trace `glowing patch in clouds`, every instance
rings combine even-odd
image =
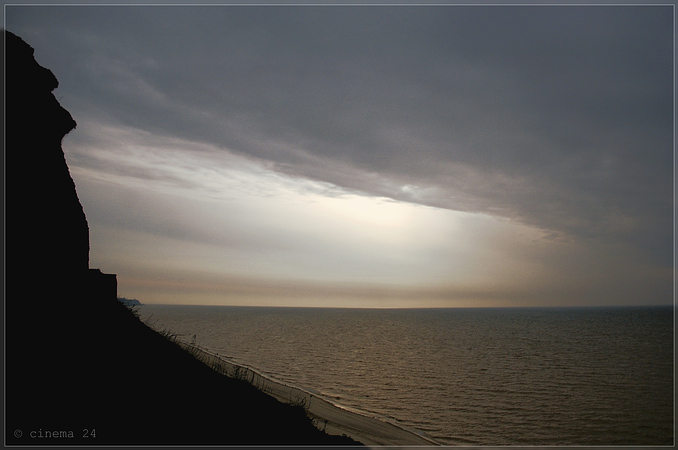
[[[406,226],[411,220],[411,211],[404,204],[383,198],[362,196],[351,194],[339,197],[327,197],[323,198],[320,208],[344,220],[350,221],[360,225],[371,227],[389,228]]]
[[[92,264],[119,273],[122,293],[127,272],[130,280],[139,279],[138,271],[160,271],[190,278],[208,274],[220,278],[257,280],[251,286],[266,286],[266,280],[303,280],[315,283],[374,283],[395,289],[446,286],[473,287],[505,281],[516,284],[537,271],[539,266],[531,255],[517,256],[515,249],[540,236],[536,230],[481,215],[447,210],[349,192],[331,184],[280,174],[265,162],[244,158],[214,146],[152,135],[138,130],[88,127],[101,140],[96,147],[75,143],[69,145],[72,172],[82,198],[92,230]],[[227,297],[237,282],[224,283],[221,293]],[[259,296],[276,296],[267,290]]]

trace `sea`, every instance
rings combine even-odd
[[[317,393],[335,404],[353,408],[417,431],[443,445],[494,446],[558,446],[627,445],[671,446],[675,443],[674,414],[674,307],[493,308],[443,309],[360,309],[144,305],[139,308],[140,317],[155,329],[169,331],[239,364],[250,366],[273,378]]]

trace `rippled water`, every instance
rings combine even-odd
[[[315,391],[341,404],[376,413],[420,430],[441,443],[481,445],[660,445],[673,443],[673,308],[545,308],[389,310],[183,306],[144,305],[139,312],[159,329],[163,327],[186,336],[196,335],[197,343],[281,380]]]

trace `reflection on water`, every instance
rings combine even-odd
[[[150,321],[184,335],[196,335],[199,344],[292,384],[314,390],[338,403],[374,412],[420,430],[441,442],[452,444],[505,445],[652,445],[673,443],[673,313],[671,308],[372,310],[288,308],[268,308],[146,305],[141,308],[142,317],[153,316]]]

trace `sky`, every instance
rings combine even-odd
[[[348,307],[462,307],[646,305],[673,304],[674,202],[674,8],[669,5],[166,5],[31,5],[18,3],[4,6],[5,27],[34,47],[37,62],[53,72],[61,84],[53,93],[79,124],[63,141],[63,148],[90,226],[90,267],[118,275],[118,294],[144,303]]]

